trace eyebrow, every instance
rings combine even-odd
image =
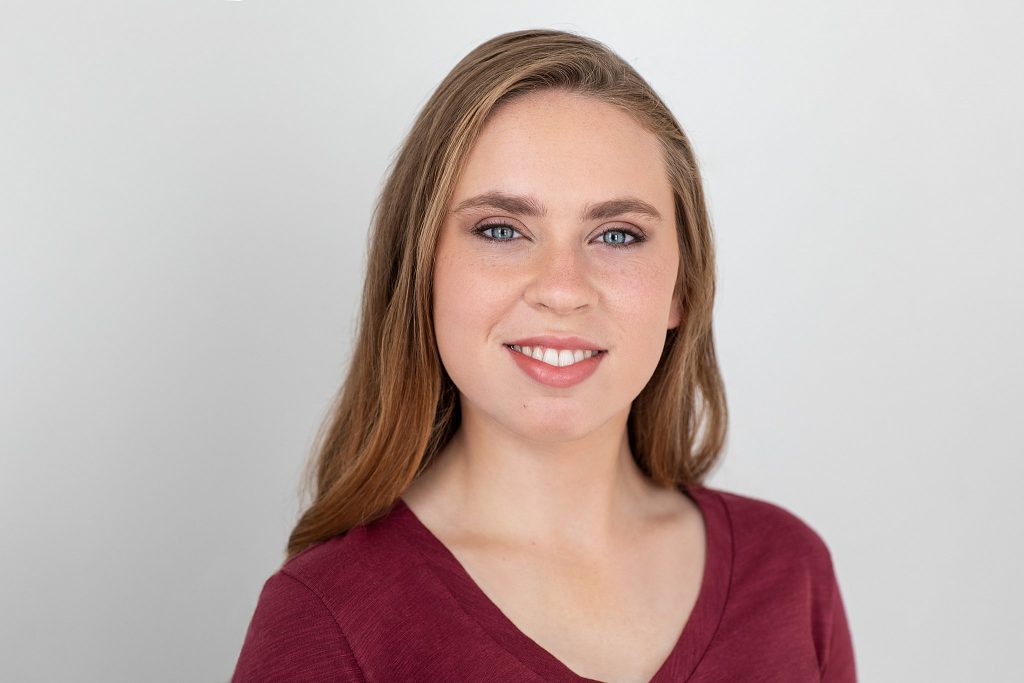
[[[547,213],[545,207],[532,197],[524,195],[515,195],[497,191],[490,191],[462,201],[453,209],[453,213],[460,213],[475,209],[485,208],[494,209],[521,216],[542,217]],[[633,214],[644,215],[656,221],[661,221],[662,217],[652,204],[633,196],[625,196],[590,204],[585,208],[580,217],[580,221],[602,220],[624,214]]]

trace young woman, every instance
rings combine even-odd
[[[315,454],[314,497],[289,538],[287,561],[264,585],[237,664],[234,681],[855,681],[851,638],[829,550],[813,529],[780,506],[701,485],[723,448],[728,414],[711,332],[715,273],[712,235],[694,152],[677,121],[646,82],[624,61],[597,41],[560,31],[532,30],[503,34],[478,46],[453,69],[424,107],[395,161],[376,210],[356,355]]]

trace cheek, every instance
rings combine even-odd
[[[665,259],[636,258],[608,265],[598,275],[598,281],[604,283],[605,298],[621,319],[634,321],[638,325],[635,329],[656,329],[667,320],[676,279],[676,264]]]
[[[479,261],[454,254],[450,255],[439,254],[435,267],[433,294],[434,325],[442,355],[447,357],[467,351],[472,344],[478,343],[481,338],[485,338],[494,319],[500,292],[495,286],[495,279]]]
[[[671,322],[672,298],[677,270],[677,262],[648,258],[618,275],[610,272],[605,274],[605,281],[609,286],[605,288],[606,300],[609,312],[617,322],[623,353],[617,365],[629,380],[627,389],[632,397],[638,395],[655,371],[663,353],[667,330]]]

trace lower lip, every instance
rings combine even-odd
[[[533,358],[506,346],[506,348],[520,368],[531,378],[543,384],[558,388],[566,388],[582,382],[594,373],[606,352],[601,352],[581,361],[562,367],[556,367]]]

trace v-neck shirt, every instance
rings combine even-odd
[[[596,683],[576,673],[522,631],[487,596],[445,544],[398,498],[385,516],[300,552],[265,582],[244,642],[232,681],[302,680],[307,681],[544,681]],[[856,681],[852,643],[829,548],[814,530],[794,514],[772,503],[699,485],[679,488],[698,505],[705,527],[705,563],[698,597],[673,647],[649,683],[738,680],[785,681]]]
[[[481,625],[493,639],[507,650],[516,654],[530,670],[549,680],[591,682],[595,680],[578,675],[519,629],[509,619],[481,589],[449,549],[416,516],[403,500],[399,498],[398,514],[411,518],[406,527],[416,547],[430,564],[466,613]],[[704,507],[719,504],[704,494],[688,494],[699,506],[706,521],[705,565],[699,593],[690,615],[673,648],[651,681],[656,682],[685,680],[692,672],[711,639],[724,607],[729,581],[732,547],[727,541],[730,536],[727,526],[723,528],[724,517],[716,511],[709,514]]]

